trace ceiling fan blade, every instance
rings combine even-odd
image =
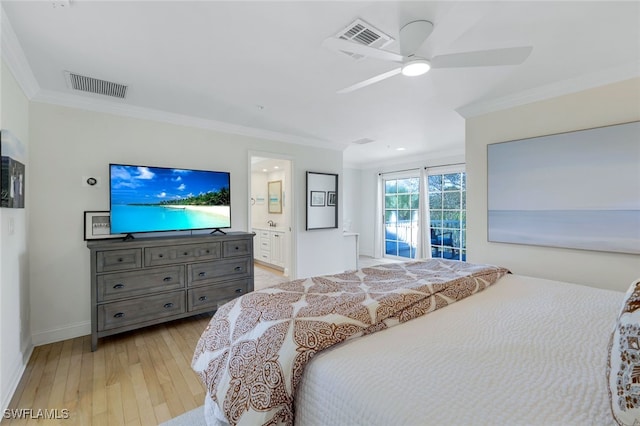
[[[408,23],[400,29],[400,47],[401,53],[405,56],[414,55],[427,39],[432,32],[434,27],[432,22],[424,20],[416,20]]]
[[[403,60],[403,56],[396,53],[380,49],[374,48],[361,44],[338,38],[331,37],[324,40],[322,44],[325,47],[335,51],[345,51],[358,54],[369,57],[401,63]]]
[[[435,27],[425,42],[415,54],[427,58],[436,56],[439,51],[446,51],[458,39],[478,23],[488,12],[494,8],[493,2],[442,2],[442,9],[438,15],[432,17]]]
[[[525,61],[533,49],[530,45],[525,47],[519,47],[495,49],[434,56],[431,60],[431,64],[432,68],[478,67],[485,66],[518,65]]]
[[[401,73],[401,68],[397,68],[395,69],[378,75],[345,88],[336,92],[340,94],[348,93],[367,86],[378,82],[396,75]]]

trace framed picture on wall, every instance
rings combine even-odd
[[[111,234],[110,227],[110,211],[84,211],[84,240],[108,239],[117,238],[124,238],[127,234]]]
[[[325,206],[325,192],[323,191],[311,191],[310,206],[315,207],[321,207]]]
[[[26,164],[26,149],[24,144],[19,140],[8,129],[1,129],[0,134],[0,207],[17,208],[25,208],[25,186]]]
[[[336,192],[332,191],[330,191],[326,194],[328,194],[327,199],[327,206],[336,206]]]
[[[640,254],[640,153],[638,142],[640,121],[491,144],[487,145],[488,209],[488,242],[497,242],[614,252]]]

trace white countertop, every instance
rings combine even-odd
[[[281,227],[275,226],[277,227],[263,226],[253,226],[252,229],[257,230],[271,231],[286,232],[287,228],[285,227]]]

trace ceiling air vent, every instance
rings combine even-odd
[[[69,87],[73,89],[113,97],[125,99],[128,86],[121,84],[108,81],[85,76],[65,71],[65,76]]]
[[[386,34],[360,19],[356,19],[356,20],[336,35],[336,37],[342,39],[362,44],[371,47],[382,48],[395,40]],[[355,59],[360,59],[364,57],[363,55],[346,51],[341,51]]]

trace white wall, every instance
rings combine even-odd
[[[342,209],[344,217],[343,224],[343,230],[346,232],[362,233],[360,216],[361,216],[363,192],[362,187],[361,171],[356,169],[345,169],[343,177],[343,195],[338,202],[342,204]]]
[[[466,124],[466,148],[468,187],[467,193],[468,261],[503,265],[515,273],[625,291],[633,279],[640,277],[640,255],[624,254],[497,243],[488,243],[487,238],[487,144],[609,125],[640,120],[640,78],[622,82],[467,119]]]
[[[87,210],[109,210],[108,166],[109,162],[188,168],[222,170],[231,172],[233,230],[245,231],[248,223],[249,187],[248,152],[253,151],[279,153],[292,157],[295,167],[293,179],[296,204],[294,210],[298,235],[297,248],[297,276],[302,277],[337,272],[336,265],[342,265],[341,253],[331,249],[342,243],[342,232],[304,232],[305,170],[320,170],[333,173],[342,173],[342,152],[270,141],[212,131],[32,102],[30,121],[30,167],[31,193],[30,240],[31,322],[34,345],[42,344],[90,333],[89,252],[83,240],[83,212]],[[97,176],[99,184],[94,187],[82,186],[84,176]]]
[[[27,160],[26,165],[25,187],[26,197],[24,209],[0,208],[0,399],[2,409],[6,408],[25,368],[32,349],[29,316],[29,288],[28,265],[29,261],[27,216],[31,211],[31,192],[34,186],[30,183],[32,164]],[[29,133],[28,129],[29,111],[29,103],[11,74],[2,61],[1,80],[1,128],[9,130],[29,149]]]

